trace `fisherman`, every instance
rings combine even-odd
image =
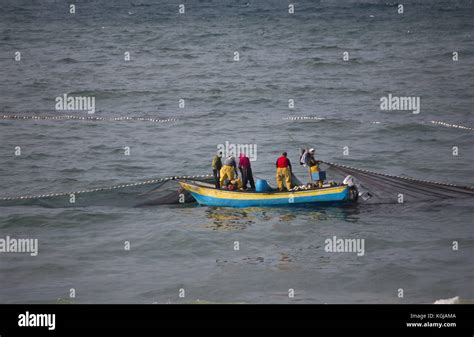
[[[308,149],[310,150],[305,150],[302,155],[300,159],[300,164],[306,167],[308,167],[309,171],[310,179],[312,180],[313,173],[319,173],[320,171],[319,167],[320,161],[316,160],[315,157],[315,149],[313,148]],[[323,187],[323,180],[318,180],[317,182],[319,187]]]
[[[235,158],[234,156],[230,156],[225,159],[224,164],[221,169],[220,172],[220,186],[225,186],[224,184],[225,180],[231,181],[238,177]]]
[[[290,161],[287,157],[287,153],[283,152],[281,156],[277,159],[276,164],[276,178],[277,184],[279,191],[283,191],[283,180],[285,183],[287,191],[291,190],[291,177],[292,167]]]
[[[241,153],[239,159],[239,164],[238,166],[241,173],[242,179],[242,186],[243,190],[247,189],[248,182],[250,182],[250,186],[252,190],[255,190],[255,185],[251,167],[250,159],[243,153]]]
[[[212,161],[212,168],[215,181],[215,185],[216,189],[219,189],[220,187],[220,180],[219,182],[220,176],[220,171],[222,167],[221,156],[222,158],[222,151],[218,151],[216,155],[214,157]]]

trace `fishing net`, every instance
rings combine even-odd
[[[54,193],[40,195],[9,197],[0,198],[0,206],[38,206],[55,208],[70,207],[106,206],[129,207],[136,207],[162,205],[178,204],[194,202],[194,198],[187,192],[182,189],[178,182],[180,179],[189,179],[207,182],[212,182],[214,178],[210,175],[201,175],[199,176],[180,176],[163,178],[128,184],[72,192]]]
[[[415,202],[446,199],[474,197],[474,188],[467,186],[460,186],[430,181],[417,180],[412,178],[389,175],[346,166],[333,163],[323,162],[327,166],[326,170],[333,176],[336,176],[342,179],[346,176],[351,175],[356,179],[356,184],[359,190],[359,202],[368,203],[386,203]]]

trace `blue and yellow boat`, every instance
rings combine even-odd
[[[249,207],[292,206],[315,205],[326,205],[330,203],[340,203],[353,202],[357,200],[357,191],[354,186],[341,185],[339,186],[331,186],[315,189],[280,192],[275,190],[266,192],[244,191],[233,191],[217,189],[211,184],[199,181],[185,181],[180,181],[182,188],[191,193],[198,203],[202,205],[224,207],[235,207],[240,208]]]

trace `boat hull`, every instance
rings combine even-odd
[[[189,191],[199,204],[209,206],[242,208],[247,207],[285,207],[290,206],[321,205],[325,205],[333,203],[343,203],[352,201],[349,186],[339,186],[312,190],[289,192],[273,192],[267,193],[220,190],[202,185],[195,182],[191,182],[181,181],[180,184],[185,190]]]

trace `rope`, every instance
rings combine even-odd
[[[172,118],[164,119],[160,119],[144,117],[104,117],[82,116],[65,115],[55,116],[32,116],[10,115],[0,115],[0,119],[5,120],[76,120],[99,121],[142,121],[158,123],[164,123],[178,121],[178,119]]]
[[[314,116],[291,116],[287,117],[284,117],[283,120],[324,120],[325,118]]]
[[[143,121],[157,123],[161,123],[174,122],[179,120],[175,118],[160,119],[145,117],[104,117],[82,116],[65,115],[57,116],[32,116],[10,115],[0,115],[0,120],[76,120],[99,121]],[[474,131],[474,128],[460,125],[447,123],[442,121],[433,121],[435,120],[429,122],[435,125],[466,130]],[[290,116],[288,117],[284,117],[283,120],[322,120],[327,119],[323,117],[311,116]],[[381,124],[381,122],[375,121],[371,121],[370,124]]]
[[[445,123],[447,122],[437,121],[430,121],[432,124],[446,127],[455,128],[472,131],[474,131],[474,128],[464,126],[460,125]]]
[[[106,187],[89,189],[73,192],[49,193],[50,194],[34,195],[19,196],[9,197],[4,197],[0,198],[0,202],[1,201],[24,200],[33,199],[53,197],[62,196],[67,196],[73,194],[75,195],[78,194],[107,191],[118,189],[143,185],[153,184],[164,181],[185,179],[208,178],[214,176],[209,174],[207,175],[183,176],[174,176],[157,179],[148,180],[140,182],[134,183],[125,184]]]
[[[465,130],[474,131],[474,128],[461,125],[447,123],[442,121],[431,120],[433,121],[429,121],[429,123],[439,126],[441,126]],[[293,121],[300,120],[323,120],[327,119],[323,117],[311,116],[287,116],[289,117],[284,117],[281,119],[285,120],[289,120]],[[370,121],[367,123],[374,124],[384,124],[384,123],[377,121]],[[423,122],[421,123],[425,123],[427,122]]]

